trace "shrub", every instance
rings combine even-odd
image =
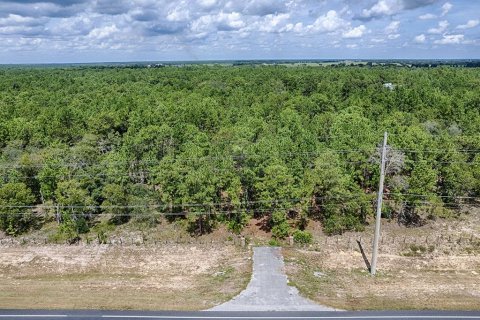
[[[100,244],[107,244],[108,242],[108,236],[110,232],[114,230],[115,226],[113,224],[106,222],[101,222],[96,225],[92,228],[95,233],[96,233],[99,245]]]
[[[210,233],[213,231],[217,224],[214,216],[209,214],[188,214],[187,217],[188,224],[187,227],[187,231],[193,236],[198,236]]]
[[[247,214],[243,213],[240,213],[236,214],[227,222],[227,226],[229,230],[236,234],[240,234],[243,229],[247,224],[248,222],[248,218]]]
[[[66,241],[71,244],[78,242],[80,239],[78,229],[76,224],[75,221],[74,221],[70,219],[66,219],[60,224],[56,234],[55,234],[50,238],[55,242],[62,241]]]
[[[274,239],[270,239],[268,243],[269,246],[280,246],[280,244],[278,240]]]
[[[307,244],[312,243],[313,239],[313,237],[311,233],[307,231],[296,230],[293,234],[294,240],[296,243]]]
[[[278,211],[277,211],[272,214],[271,222],[272,224],[272,236],[277,239],[283,239],[289,235],[289,231],[290,227],[287,221],[287,219],[285,213]]]
[[[336,215],[332,215],[327,218],[324,221],[323,227],[326,234],[331,235],[337,234],[341,234],[346,231],[363,231],[364,227],[358,217],[351,215],[344,215],[340,216]]]

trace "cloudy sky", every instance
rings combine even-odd
[[[0,0],[0,63],[90,62],[111,61],[251,59],[361,58],[480,58],[480,0],[221,0],[12,0],[6,1]]]

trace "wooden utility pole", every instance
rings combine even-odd
[[[376,220],[375,227],[375,232],[373,246],[373,252],[372,256],[371,269],[370,271],[372,276],[376,273],[377,258],[378,252],[378,245],[380,234],[381,216],[383,197],[384,182],[385,174],[386,150],[387,142],[387,131],[384,134],[383,146],[381,156],[380,179],[379,184],[379,188],[377,196]]]

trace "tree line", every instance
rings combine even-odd
[[[111,226],[137,221],[154,225],[161,214],[172,220],[184,219],[191,234],[210,232],[221,222],[238,234],[252,217],[262,219],[277,239],[304,230],[311,219],[319,220],[328,234],[361,229],[373,211],[379,175],[379,146],[384,130],[389,132],[389,141],[384,216],[408,225],[421,224],[425,219],[456,213],[464,204],[474,204],[480,192],[480,69],[444,67],[421,69],[390,67],[363,68],[359,67],[213,66],[166,67],[162,68],[66,68],[44,69],[13,68],[0,70],[0,229],[10,235],[16,235],[41,226],[47,216],[58,221],[58,237],[75,239],[95,226],[100,215],[108,215]]]

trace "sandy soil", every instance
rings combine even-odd
[[[247,286],[251,272],[250,253],[232,245],[233,241],[224,229],[203,239],[194,239],[177,231],[175,225],[167,227],[164,233],[148,238],[144,246],[141,232],[112,235],[114,245],[20,245],[24,243],[45,243],[45,233],[26,235],[28,241],[5,239],[0,242],[0,308],[85,308],[108,309],[193,310],[206,309],[230,299]],[[431,221],[419,228],[408,228],[383,220],[377,278],[369,275],[365,259],[370,260],[374,224],[367,225],[365,232],[347,232],[340,236],[325,236],[319,222],[311,222],[307,228],[314,234],[314,243],[309,246],[284,247],[286,272],[292,284],[300,290],[301,294],[322,304],[341,309],[480,309],[480,213],[473,211],[456,219]],[[252,219],[243,234],[254,244],[267,243],[272,235],[261,227],[265,221]],[[129,246],[118,245],[121,236]],[[359,243],[366,256],[361,253]]]
[[[152,310],[169,309],[188,310],[205,309],[229,299],[244,289],[249,280],[251,272],[251,264],[249,253],[233,246],[184,245],[159,247],[137,246],[122,247],[116,246],[79,246],[50,245],[46,246],[2,246],[0,258],[0,308],[85,308],[108,309],[148,309]]]
[[[292,285],[296,286],[303,295],[325,305],[337,308],[350,310],[369,309],[445,309],[480,310],[480,215],[476,213],[462,217],[460,220],[438,220],[420,228],[406,228],[393,223],[383,223],[382,239],[377,267],[377,276],[373,277],[369,274],[366,261],[371,262],[372,231],[368,229],[362,233],[347,233],[341,236],[325,237],[313,226],[309,226],[315,234],[315,244],[305,247],[285,248],[284,253],[287,273]],[[363,256],[359,245],[365,251]]]
[[[287,249],[284,253],[286,261],[286,270],[292,285],[296,285],[302,294],[318,302],[332,307],[349,310],[392,309],[447,309],[480,310],[480,256],[455,256],[431,258],[423,257],[406,257],[391,255],[380,255],[379,260],[380,267],[376,277],[371,277],[365,266],[361,254],[355,252],[321,253],[303,250]]]

